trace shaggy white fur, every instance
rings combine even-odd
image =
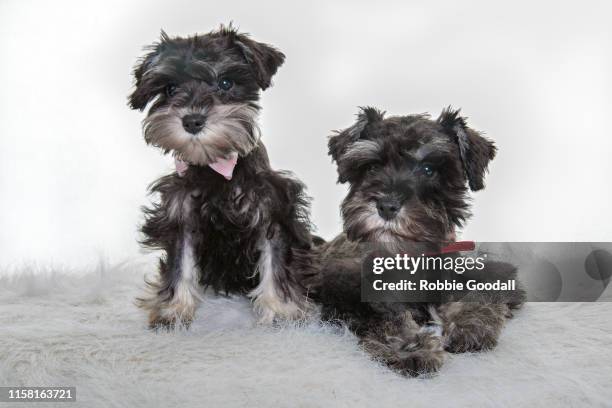
[[[85,276],[75,276],[67,272],[27,272],[0,279],[0,385],[77,386],[77,403],[69,406],[96,407],[150,407],[167,406],[190,407],[238,407],[242,406],[295,407],[344,406],[409,407],[489,407],[612,406],[612,347],[612,303],[577,304],[529,303],[507,326],[496,351],[479,354],[454,355],[435,378],[403,378],[369,360],[350,333],[316,324],[270,328],[257,326],[248,299],[206,296],[198,311],[195,323],[189,331],[154,333],[146,329],[146,316],[133,305],[133,298],[141,293],[143,266],[126,265],[101,268]]]

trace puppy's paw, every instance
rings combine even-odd
[[[438,372],[445,360],[447,355],[442,343],[442,338],[439,333],[440,330],[436,327],[424,326],[414,337],[408,341],[403,341],[391,343],[396,350],[397,358],[389,365],[403,375],[415,376]]]
[[[148,322],[149,322],[149,328],[154,329],[163,329],[170,330],[180,328],[189,328],[189,327],[193,320],[195,312],[195,307],[187,305],[171,304],[166,305],[161,305],[150,310]]]
[[[383,341],[372,338],[366,338],[362,343],[365,350],[394,370],[403,375],[410,376],[417,376],[425,374],[429,374],[437,372],[443,364],[447,355],[442,343],[442,337],[439,335],[440,329],[425,326],[415,333],[411,333],[410,335],[402,334],[395,336],[386,336]]]
[[[466,303],[460,305],[460,312],[451,314],[445,316],[445,348],[451,353],[476,352],[493,349],[497,344],[499,336],[507,318],[509,311],[508,307],[503,304],[493,304],[485,305],[473,303]]]
[[[458,325],[451,322],[446,339],[446,348],[449,352],[453,353],[476,352],[490,350],[496,347],[500,331],[495,327],[487,326],[480,323]]]
[[[254,308],[258,316],[258,324],[267,325],[272,325],[275,321],[286,320],[299,320],[307,318],[313,307],[307,302],[303,302],[300,304],[291,300],[284,300],[276,296],[259,296],[254,301]]]

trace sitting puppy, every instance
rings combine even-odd
[[[175,155],[177,171],[154,182],[150,191],[159,194],[159,202],[144,210],[146,219],[142,229],[145,246],[165,252],[159,263],[159,280],[149,283],[152,296],[140,300],[140,306],[149,311],[150,327],[188,324],[192,321],[203,287],[212,287],[216,292],[249,294],[263,322],[270,322],[277,318],[298,318],[307,310],[308,304],[289,268],[291,250],[295,248],[307,249],[311,244],[308,204],[302,184],[287,173],[272,170],[257,124],[259,91],[270,87],[272,77],[284,60],[284,55],[273,47],[253,40],[246,35],[222,26],[218,31],[184,38],[171,38],[164,34],[134,70],[135,89],[129,98],[131,108],[143,110],[150,104],[148,115],[143,122],[145,142]]]
[[[483,189],[485,172],[496,151],[493,143],[468,127],[458,111],[445,110],[436,121],[424,115],[383,118],[384,114],[373,108],[364,108],[354,125],[329,139],[329,152],[336,164],[340,183],[349,183],[349,191],[341,206],[345,231],[331,242],[297,254],[302,272],[301,280],[309,290],[309,295],[320,304],[323,320],[343,322],[360,338],[360,342],[371,355],[404,375],[415,375],[438,370],[449,352],[463,352],[489,349],[495,346],[504,323],[523,302],[524,294],[521,288],[503,294],[492,292],[450,293],[430,301],[408,302],[378,302],[363,300],[361,273],[366,254],[373,244],[391,254],[408,251],[411,244],[430,254],[441,254],[454,238],[455,228],[460,226],[468,216],[468,187],[474,191]],[[485,280],[496,276],[515,277],[516,271],[512,265],[487,261],[484,273]],[[459,256],[452,252],[444,256]]]

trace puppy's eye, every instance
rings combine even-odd
[[[219,82],[218,84],[219,88],[225,91],[227,91],[231,89],[233,87],[234,83],[231,79],[226,78],[222,78]]]
[[[427,177],[432,177],[435,173],[436,172],[434,168],[430,165],[426,165],[424,166],[423,167],[423,174]]]
[[[177,86],[174,84],[170,84],[165,87],[165,92],[166,96],[171,97],[175,95],[176,94]]]
[[[370,164],[365,167],[366,172],[374,172],[379,169],[379,164],[373,163],[375,164]]]

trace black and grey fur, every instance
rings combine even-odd
[[[356,124],[329,138],[329,153],[337,164],[339,182],[349,184],[349,191],[341,206],[345,231],[330,242],[306,252],[299,253],[303,282],[316,302],[321,303],[323,319],[343,322],[356,333],[365,349],[374,357],[402,374],[415,375],[438,370],[449,352],[461,352],[485,350],[495,346],[504,323],[523,302],[524,294],[521,289],[501,298],[494,293],[470,293],[458,302],[452,295],[439,302],[416,303],[363,302],[361,298],[361,271],[364,252],[372,242],[392,255],[406,249],[413,243],[435,255],[454,238],[454,232],[469,216],[468,185],[471,190],[482,190],[489,161],[494,158],[496,151],[494,143],[467,126],[465,119],[455,110],[445,109],[437,120],[431,120],[427,114],[385,118],[383,112],[373,108],[365,108],[360,111]],[[515,277],[516,271],[512,265],[487,261],[484,276]]]
[[[151,184],[151,192],[159,194],[159,201],[144,210],[143,245],[163,251],[157,280],[148,282],[151,294],[138,303],[149,312],[150,327],[190,324],[204,288],[209,286],[217,292],[248,294],[253,300],[262,322],[270,322],[277,318],[299,318],[308,310],[308,303],[290,270],[292,248],[308,249],[311,244],[310,224],[308,218],[308,201],[302,184],[288,173],[272,170],[257,124],[259,92],[271,86],[271,79],[286,57],[272,46],[258,42],[230,27],[223,27],[204,35],[171,38],[162,32],[161,40],[153,45],[134,70],[135,88],[129,99],[131,108],[141,110],[151,106],[143,123],[145,141],[188,163],[189,167],[183,176],[173,172]],[[230,181],[207,165],[233,153],[238,153],[238,161]]]

